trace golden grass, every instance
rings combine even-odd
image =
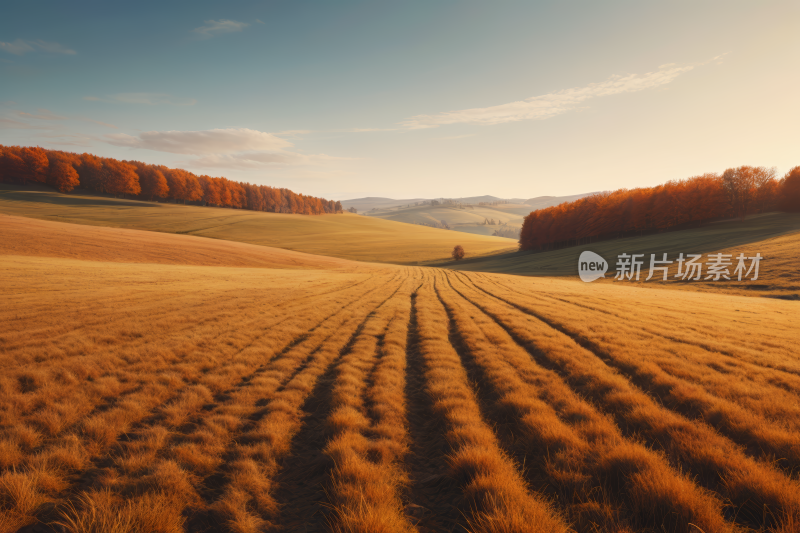
[[[511,239],[443,230],[346,213],[334,215],[301,215],[269,213],[235,209],[165,204],[91,196],[65,195],[52,191],[26,191],[17,186],[0,185],[0,213],[4,214],[95,226],[105,226],[191,235],[285,249],[323,256],[330,256],[353,260],[413,264],[420,262],[449,260],[453,247],[460,243],[471,257],[517,249],[517,242]]]
[[[14,242],[0,241],[0,359],[0,533],[38,522],[58,522],[67,531],[291,531],[296,525],[283,517],[319,513],[329,531],[404,532],[441,528],[416,502],[452,509],[446,526],[478,532],[684,532],[796,532],[800,518],[800,416],[800,363],[797,356],[797,302],[633,287],[350,262],[233,243],[180,236],[25,220],[1,227]],[[306,457],[319,468],[321,502],[282,492],[287,466]],[[442,503],[421,476],[431,475],[426,465],[442,464]],[[421,427],[432,428],[435,447],[419,444]],[[427,402],[433,421],[421,421],[414,405]],[[34,253],[17,255],[21,238]]]
[[[578,279],[578,260],[582,251],[590,250],[603,256],[610,266],[605,279],[595,281],[592,285],[605,284],[712,292],[740,295],[787,296],[800,295],[800,269],[796,268],[800,243],[800,215],[793,213],[768,213],[749,217],[745,221],[733,220],[710,224],[699,228],[605,241],[540,253],[520,252],[490,256],[451,263],[447,267],[465,271],[502,273],[529,276],[556,276]],[[677,272],[677,263],[673,263],[667,281],[662,281],[658,270],[650,281],[644,281],[648,275],[650,254],[656,254],[656,259],[661,259],[663,253],[667,253],[670,260],[675,260],[679,253],[704,254],[701,262],[705,264],[709,253],[732,254],[734,266],[728,270],[733,273],[736,263],[735,258],[740,252],[752,257],[757,251],[763,257],[758,280],[737,282],[735,275],[730,281],[686,281],[673,277]],[[645,262],[640,281],[615,282],[617,256],[622,253],[641,253]]]

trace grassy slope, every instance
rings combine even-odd
[[[11,186],[0,186],[0,213],[12,215],[98,226],[107,226],[201,236],[299,251],[307,253],[364,261],[404,263],[433,262],[447,259],[453,247],[460,243],[472,256],[496,253],[515,248],[516,242],[510,239],[465,234],[349,214],[311,216],[265,213],[242,210],[164,204],[90,196],[67,195],[46,191],[27,191]]]
[[[661,254],[668,253],[668,259],[675,259],[679,253],[700,253],[704,254],[720,252],[736,255],[741,252],[752,255],[758,252],[765,258],[761,264],[761,274],[756,282],[696,282],[668,281],[667,285],[671,288],[722,290],[743,294],[756,290],[760,294],[786,296],[800,291],[800,214],[770,213],[751,217],[744,221],[728,221],[715,223],[701,228],[607,241],[539,253],[516,252],[484,258],[468,259],[458,263],[449,263],[449,267],[467,271],[479,271],[534,276],[573,276],[577,279],[578,259],[581,251],[590,250],[603,256],[611,266],[602,283],[612,283],[617,255],[623,253],[644,253],[649,268],[649,254],[655,253],[659,259]],[[652,280],[644,285],[652,287],[656,283]]]
[[[490,235],[501,226],[481,225],[488,218],[507,223],[510,227],[521,227],[523,216],[515,212],[513,207],[502,209],[498,207],[482,206],[475,206],[463,209],[445,206],[416,206],[372,211],[364,214],[370,217],[412,224],[421,224],[438,223],[444,219],[454,231],[482,235]],[[517,210],[522,209],[528,213],[530,209],[517,206]]]

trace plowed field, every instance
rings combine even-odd
[[[714,294],[364,263],[191,237],[36,221],[35,225],[4,226],[0,250],[0,531],[137,532],[228,531],[475,532],[715,532],[800,530],[800,370],[797,302]]]

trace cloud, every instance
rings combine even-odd
[[[433,139],[434,140],[454,140],[466,138],[475,136],[477,134],[474,133],[470,134],[466,134],[453,136],[441,137]]]
[[[13,42],[9,43],[4,42],[0,42],[0,50],[16,55],[22,55],[28,52],[34,51],[34,48],[21,39],[17,39]]]
[[[70,55],[75,55],[76,51],[63,47],[61,44],[52,42],[46,42],[41,40],[37,40],[32,43],[43,51],[50,53]]]
[[[37,115],[25,112],[18,112],[19,115],[23,117],[36,119],[41,120],[65,120],[69,117],[67,117],[56,115],[48,110],[41,108],[37,110]]]
[[[393,131],[397,131],[397,128],[348,128],[350,129],[334,130],[332,131],[339,132],[351,133],[374,132]]]
[[[303,130],[275,133],[270,133],[244,128],[230,128],[195,131],[153,131],[141,133],[135,136],[122,133],[104,135],[103,140],[108,143],[117,146],[199,156],[181,163],[193,167],[252,169],[274,166],[318,165],[336,161],[350,159],[322,154],[305,154],[290,150],[295,147],[290,141],[278,135],[293,134]]]
[[[205,25],[194,29],[193,31],[202,38],[207,39],[222,34],[242,31],[246,27],[250,25],[247,23],[224,19],[219,20],[209,20],[205,21]]]
[[[209,154],[226,154],[251,151],[265,152],[280,151],[292,147],[292,143],[273,134],[244,128],[235,129],[231,128],[199,131],[156,131],[144,132],[135,137],[127,134],[106,134],[106,141],[113,145],[140,148],[171,153],[200,155]]]
[[[21,111],[17,111],[16,114],[24,119],[32,119],[36,121],[56,121],[75,120],[92,123],[115,129],[118,128],[114,125],[86,117],[78,116],[65,116],[57,115],[46,109],[41,108],[37,110],[37,114],[30,113]],[[51,126],[34,126],[30,124],[14,120],[4,119],[7,124],[14,122],[18,124],[24,124],[28,128],[36,128],[40,129],[49,127]]]
[[[231,154],[212,154],[189,161],[188,165],[210,168],[255,169],[268,166],[307,165],[318,165],[341,160],[347,160],[351,158],[336,157],[323,154],[304,154],[286,151],[275,151],[271,152],[246,152]]]
[[[41,126],[34,126],[25,122],[13,119],[6,118],[0,117],[0,129],[41,129]]]
[[[295,138],[299,137],[302,135],[306,135],[313,132],[310,130],[286,130],[274,133],[274,135],[282,137]]]
[[[78,119],[87,122],[89,122],[107,127],[115,129],[118,129],[118,127],[112,124],[87,118],[80,118]]]
[[[449,124],[468,124],[491,125],[524,120],[542,120],[577,109],[581,104],[593,98],[618,94],[635,92],[668,84],[682,74],[692,70],[699,65],[680,66],[669,64],[660,66],[658,70],[641,75],[633,74],[623,76],[615,75],[603,82],[593,83],[586,86],[567,89],[514,102],[488,107],[467,109],[440,113],[432,115],[416,115],[400,123],[408,129],[432,128]]]
[[[187,98],[180,98],[164,93],[142,92],[132,92],[130,93],[119,93],[102,98],[94,96],[86,96],[82,98],[87,101],[96,101],[110,103],[121,103],[150,105],[165,105],[188,106],[196,104],[198,100]]]
[[[69,55],[75,55],[76,51],[66,48],[58,43],[48,42],[41,40],[25,41],[21,39],[17,39],[10,43],[0,42],[0,50],[16,55],[22,55],[26,53],[32,52],[37,49],[49,53]]]

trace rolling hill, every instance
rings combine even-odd
[[[605,279],[599,280],[595,283],[613,283],[617,257],[621,253],[644,253],[648,269],[650,255],[668,253],[668,259],[675,259],[679,253],[722,253],[736,255],[741,252],[750,256],[759,252],[763,258],[758,281],[695,281],[675,281],[674,276],[677,267],[673,264],[668,281],[639,281],[642,286],[665,286],[670,288],[721,291],[743,294],[756,294],[792,298],[800,292],[800,269],[796,266],[800,260],[800,214],[768,213],[749,217],[745,220],[730,220],[709,224],[699,228],[605,241],[538,253],[515,252],[482,258],[467,259],[446,265],[457,270],[490,272],[529,276],[568,276],[578,279],[578,257],[582,251],[589,250],[599,254],[609,262],[610,267]]]
[[[479,235],[491,235],[503,226],[510,228],[520,228],[524,217],[512,211],[512,207],[520,207],[512,203],[509,209],[500,209],[494,206],[467,205],[463,207],[447,206],[442,205],[436,206],[429,205],[371,210],[364,214],[368,217],[420,225],[439,225],[444,221],[452,230]],[[483,223],[494,220],[495,224],[489,226]]]
[[[477,204],[481,202],[489,203],[496,202],[506,202],[523,206],[529,205],[532,209],[518,214],[525,215],[533,209],[539,209],[578,199],[595,193],[586,193],[577,195],[563,196],[542,196],[528,199],[520,198],[502,198],[489,195],[454,198],[450,199],[462,204]],[[431,198],[397,199],[378,197],[366,197],[341,201],[342,206],[346,209],[353,207],[360,213],[374,209],[386,209],[410,205],[423,202],[430,202]],[[443,200],[443,198],[436,198],[436,200]]]
[[[428,532],[433,531],[592,533],[600,531],[740,533],[793,532],[800,512],[800,363],[797,356],[797,302],[577,281],[357,262],[201,237],[67,223],[0,215],[0,416],[0,531],[86,533],[296,531]],[[760,237],[770,233],[763,219]],[[783,245],[797,251],[796,240]]]
[[[592,193],[561,197],[545,196],[529,199],[503,199],[488,195],[473,197],[456,198],[446,205],[431,205],[431,200],[422,199],[406,200],[394,200],[383,198],[366,198],[341,202],[344,208],[354,207],[363,215],[412,224],[440,227],[443,222],[452,230],[473,234],[492,236],[499,230],[504,230],[506,236],[516,238],[525,216],[533,210],[551,206],[580,198]],[[494,220],[496,224],[486,224],[483,222]]]
[[[516,249],[516,240],[490,236],[461,234],[450,231],[349,214],[327,215],[301,215],[269,213],[225,208],[213,208],[70,194],[66,195],[50,191],[30,191],[17,186],[1,185],[0,190],[0,213],[4,214],[98,226],[105,226],[184,234],[221,239],[354,260],[399,263],[423,263],[447,260],[455,244],[463,245],[469,257]]]

